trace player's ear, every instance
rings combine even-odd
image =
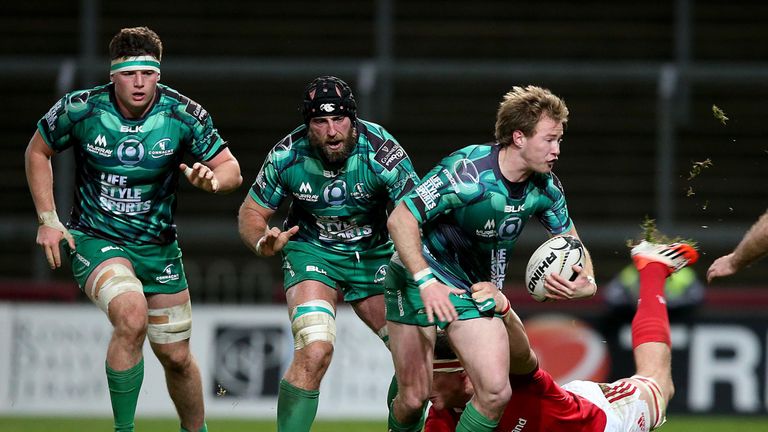
[[[523,132],[519,130],[515,130],[513,133],[512,138],[512,144],[516,147],[521,149],[525,141],[525,136]]]
[[[157,81],[160,81],[161,77],[161,75],[159,72],[158,75]]]

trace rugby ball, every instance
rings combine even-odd
[[[578,274],[572,270],[572,265],[584,266],[585,258],[585,252],[582,244],[577,238],[567,235],[551,237],[535,250],[531,256],[527,265],[525,279],[528,292],[535,300],[542,302],[548,300],[545,296],[547,292],[544,286],[544,279],[549,274],[556,273],[561,275],[570,281],[575,280]]]

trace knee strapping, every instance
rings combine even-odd
[[[295,350],[299,350],[316,341],[324,341],[334,345],[336,336],[335,313],[333,306],[329,303],[323,300],[313,300],[299,305],[291,312],[291,325],[294,338],[294,346]]]
[[[108,305],[114,298],[121,294],[128,292],[137,292],[143,294],[143,286],[130,269],[122,264],[117,263],[107,265],[100,270],[95,276],[90,297],[95,304],[104,312],[108,314]]]
[[[166,308],[152,309],[148,309],[148,320],[147,337],[151,342],[159,344],[167,344],[189,339],[191,335],[192,319],[191,304],[188,300],[186,303]]]
[[[639,375],[634,375],[629,379],[632,379],[634,384],[652,396],[651,399],[653,406],[649,407],[655,419],[654,423],[650,427],[650,431],[658,428],[666,422],[666,401],[657,382],[652,378]]]

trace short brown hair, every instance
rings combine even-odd
[[[516,86],[510,91],[504,95],[497,112],[495,128],[495,137],[498,143],[503,147],[511,144],[513,132],[519,130],[527,137],[533,136],[538,121],[545,115],[555,121],[567,123],[569,111],[564,101],[544,88],[530,85],[524,88]]]
[[[153,31],[146,27],[134,27],[132,28],[123,28],[113,37],[109,45],[110,60],[131,56],[150,55],[161,61],[163,47],[159,36]]]

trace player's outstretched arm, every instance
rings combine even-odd
[[[758,259],[768,253],[768,212],[767,210],[748,231],[733,252],[729,254],[716,259],[709,268],[707,272],[707,280],[709,282],[718,277],[726,277],[734,274]]]
[[[272,256],[279,252],[296,232],[298,232],[299,227],[295,226],[286,231],[282,231],[276,227],[269,227],[268,222],[275,211],[271,209],[263,207],[255,202],[251,197],[247,195],[239,210],[238,221],[239,231],[241,238],[248,248],[252,250],[257,256]]]
[[[496,303],[495,312],[502,315],[502,319],[507,331],[510,350],[510,374],[518,375],[527,374],[534,370],[538,362],[534,352],[530,347],[530,343],[521,320],[512,308],[509,301],[500,289],[498,289],[495,284],[488,282],[480,282],[471,286],[472,294],[473,299],[478,302],[483,302],[492,297]]]
[[[450,292],[459,293],[463,291],[443,285],[432,273],[428,264],[422,255],[422,242],[418,222],[406,205],[401,202],[388,218],[387,226],[399,256],[404,265],[413,275],[420,288],[420,294],[425,307],[425,312],[430,323],[434,321],[434,317],[441,321],[450,322],[459,317],[449,298]]]
[[[39,225],[36,242],[42,247],[51,270],[60,267],[62,262],[59,244],[62,238],[66,239],[72,249],[76,247],[72,236],[60,221],[56,212],[53,194],[53,178],[51,160],[54,152],[45,142],[39,131],[36,131],[29,143],[25,152],[25,168],[28,184],[38,216]]]
[[[228,148],[226,148],[208,162],[202,163],[196,162],[190,167],[183,163],[179,167],[191,184],[198,188],[211,193],[228,193],[233,191],[239,187],[242,183],[242,178],[238,161],[232,154]]]

